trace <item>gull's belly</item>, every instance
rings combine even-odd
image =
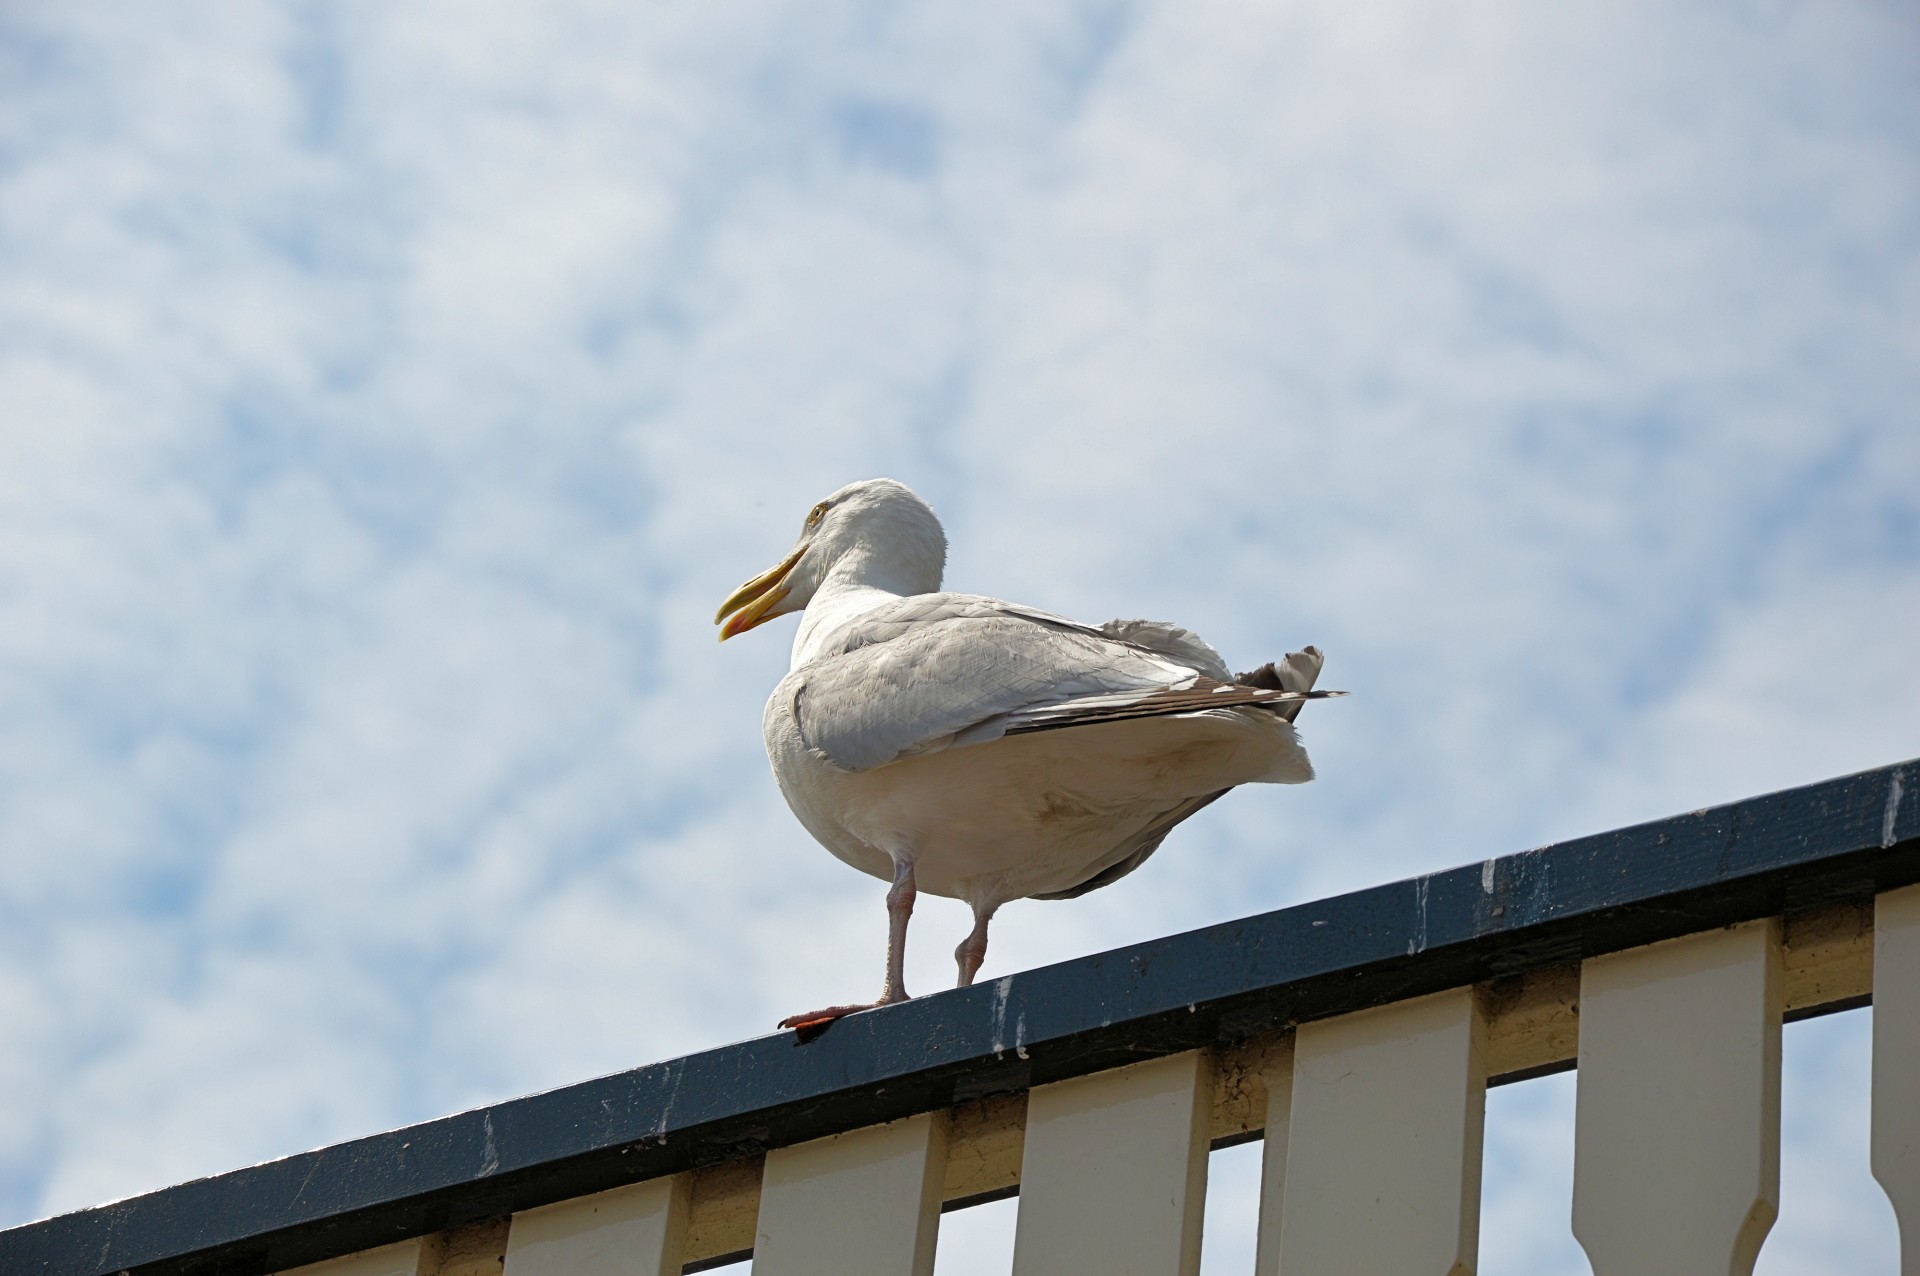
[[[1125,854],[1145,831],[1186,800],[1263,777],[1273,764],[1276,749],[1291,744],[1291,731],[1275,731],[1270,718],[1225,711],[1203,716],[1158,718],[1033,733],[902,760],[861,772],[844,772],[799,748],[797,737],[774,755],[775,769],[795,814],[841,860],[883,879],[891,876],[893,855],[913,857],[918,889],[975,902],[993,902],[1070,889]]]

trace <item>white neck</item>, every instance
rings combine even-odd
[[[821,586],[804,610],[795,638],[790,668],[797,669],[818,658],[822,651],[833,647],[842,631],[861,616],[877,607],[906,596],[893,590],[871,585],[852,583],[840,580],[837,571]]]
[[[945,539],[938,520],[923,500],[901,485],[890,480],[865,480],[837,491],[821,508],[830,510],[790,575],[793,596],[781,606],[805,612],[794,643],[793,667],[797,668],[821,657],[856,619],[880,605],[939,590],[944,567]]]

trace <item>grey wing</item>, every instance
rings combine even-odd
[[[1176,661],[1066,622],[980,605],[987,600],[968,600],[944,616],[921,616],[910,622],[886,618],[890,631],[861,645],[853,634],[840,654],[820,659],[789,675],[779,694],[788,697],[804,743],[843,770],[861,771],[909,756],[997,738],[1032,716],[1085,700],[1114,709],[1197,682],[1198,672]]]

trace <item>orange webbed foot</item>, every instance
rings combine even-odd
[[[779,1021],[778,1027],[793,1029],[802,1042],[812,1040],[839,1019],[856,1013],[907,1000],[907,995],[903,993],[895,995],[885,995],[877,1002],[840,1005],[789,1016]]]

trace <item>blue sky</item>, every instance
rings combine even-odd
[[[951,584],[1079,615],[1175,618],[1244,666],[1314,641],[1349,698],[1302,721],[1322,778],[1303,789],[1243,791],[1188,824],[1142,874],[1080,901],[1003,911],[988,975],[1920,753],[1920,362],[1920,28],[1902,4],[1528,5],[628,6],[559,0],[545,5],[12,5],[0,25],[0,881],[0,1220],[12,1222],[761,1032],[784,1012],[870,989],[882,949],[880,890],[816,849],[781,806],[760,752],[759,707],[787,661],[783,626],[717,647],[712,607],[784,549],[808,506],[849,479],[885,473],[916,486],[948,521]],[[1864,1015],[1789,1029],[1787,1200],[1761,1271],[1888,1267],[1891,1223],[1864,1170]],[[1492,1100],[1484,1272],[1583,1271],[1565,1231],[1569,1082],[1516,1086]],[[1246,1247],[1246,1166],[1220,1154],[1209,1271],[1235,1270]],[[965,910],[930,900],[916,921],[909,986],[944,987]],[[949,1224],[942,1270],[970,1271],[1005,1238],[995,1208]]]

